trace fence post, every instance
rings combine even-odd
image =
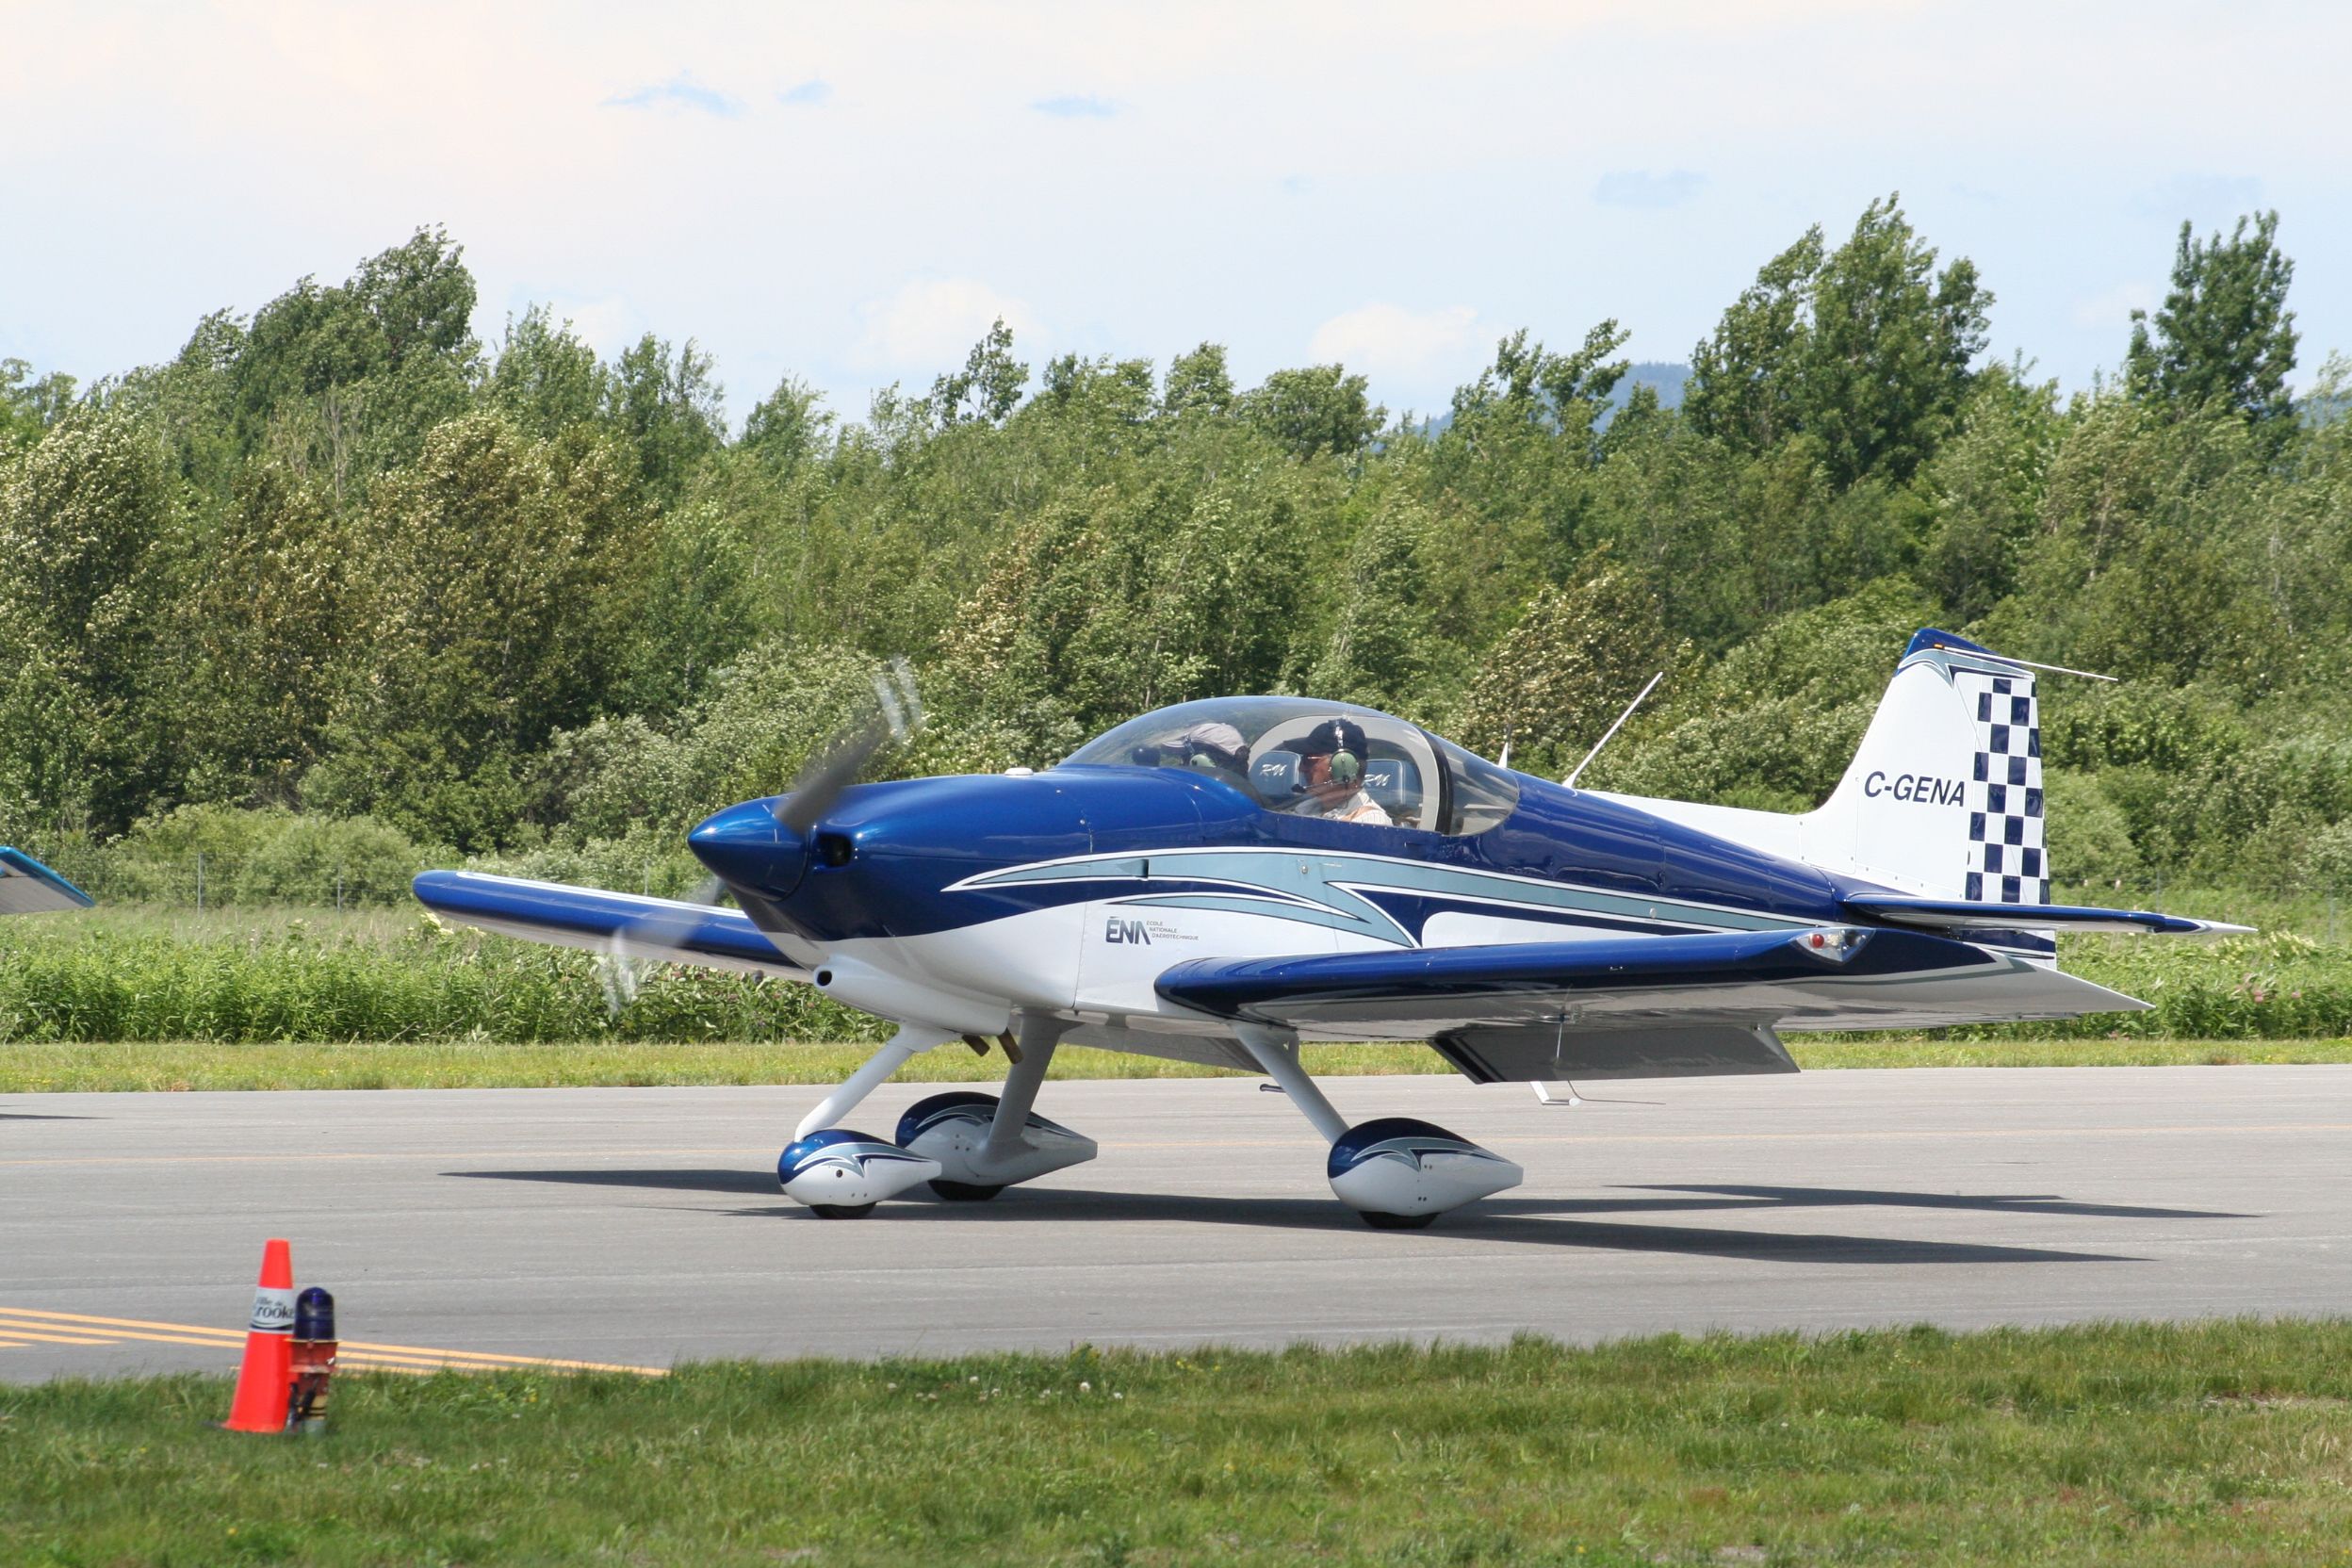
[[[342,872],[338,871],[336,881],[335,905],[338,914],[344,911],[344,877]]]
[[[204,906],[204,856],[200,850],[196,856],[196,895],[198,911],[202,912]]]

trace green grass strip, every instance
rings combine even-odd
[[[958,1360],[702,1364],[663,1379],[539,1373],[347,1376],[335,1390],[331,1433],[314,1442],[213,1430],[229,1399],[227,1380],[196,1375],[0,1389],[0,1560],[28,1568],[140,1563],[760,1565],[1235,1563],[1562,1564],[1758,1563],[2341,1565],[2352,1555],[2352,1322],[2230,1322],[1953,1333],[1919,1329],[1802,1337],[1661,1337],[1581,1350],[1528,1338],[1504,1347],[992,1356]]]
[[[478,1042],[300,1043],[294,1042],[0,1043],[0,1093],[233,1090],[712,1086],[831,1083],[843,1078],[874,1049],[864,1043],[782,1044],[627,1042],[607,1039],[562,1045]],[[1792,1054],[1806,1070],[1840,1068],[2352,1063],[2352,1040],[2172,1040],[2148,1039],[1963,1042],[1912,1037],[1805,1040],[1791,1041]],[[1450,1074],[1451,1067],[1424,1045],[1308,1045],[1308,1068],[1321,1075]],[[1050,1075],[1055,1079],[1219,1076],[1224,1070],[1070,1046],[1057,1053]],[[985,1083],[1003,1079],[1006,1064],[1000,1054],[979,1058],[960,1047],[944,1047],[916,1057],[897,1076],[906,1083]]]

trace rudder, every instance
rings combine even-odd
[[[2038,713],[2033,671],[1952,634],[1930,629],[1915,634],[1844,777],[1824,804],[1800,820],[1799,852],[1807,862],[1926,896],[2032,906],[2050,902]]]

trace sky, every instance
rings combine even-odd
[[[2352,71],[2352,8],[2315,4],[1656,0],[928,5],[258,4],[0,4],[0,98],[12,111],[0,159],[0,354],[87,379],[170,357],[206,311],[250,313],[308,273],[331,283],[426,223],[444,225],[481,284],[477,332],[495,345],[509,316],[544,302],[608,354],[649,331],[713,352],[737,421],[787,374],[814,384],[852,418],[889,383],[924,389],[1001,316],[1032,365],[1063,351],[1167,360],[1204,340],[1225,343],[1244,385],[1281,367],[1342,360],[1394,411],[1439,411],[1513,328],[1564,348],[1607,316],[1630,328],[1632,358],[1681,361],[1763,263],[1817,222],[1834,238],[1890,190],[1939,253],[1972,257],[1994,294],[1992,347],[2076,389],[2121,361],[2132,309],[2160,301],[2181,220],[2207,231],[2260,207],[2278,209],[2308,381],[2329,351],[2352,348],[2352,163],[2341,152],[2341,84]]]

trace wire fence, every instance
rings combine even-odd
[[[637,844],[572,851],[547,850],[497,858],[417,860],[398,856],[298,858],[143,849],[135,854],[69,843],[48,855],[33,844],[23,845],[103,903],[208,912],[268,906],[351,912],[414,907],[409,882],[418,871],[460,863],[489,871],[666,897],[681,897],[704,879],[703,870],[682,849],[670,856],[649,856]],[[2222,886],[2160,877],[2053,885],[2055,902],[2148,909],[2251,925],[2267,934],[2285,933],[2331,947],[2352,940],[2352,901],[2340,891],[2296,884],[2246,883]]]

